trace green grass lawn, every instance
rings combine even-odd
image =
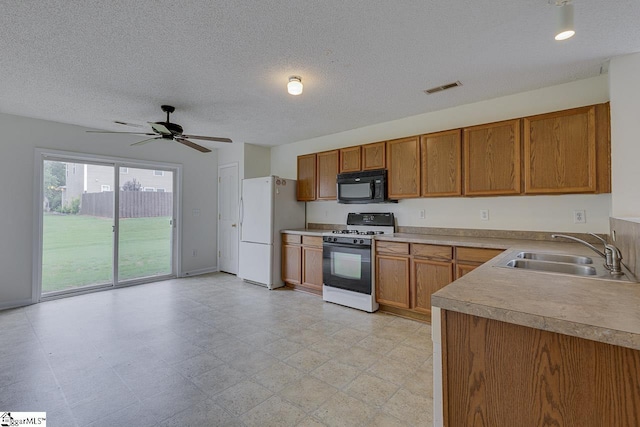
[[[77,215],[67,215],[45,214],[43,220],[43,255],[42,288],[43,292],[48,292],[95,284],[110,284],[112,280],[113,236],[111,219]],[[120,224],[119,277],[121,281],[133,278],[167,274],[171,273],[171,228],[168,217],[122,219]]]

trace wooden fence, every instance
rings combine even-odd
[[[173,193],[165,192],[124,191],[120,193],[120,207],[119,212],[120,218],[134,218],[147,217],[172,216],[173,208]],[[80,215],[85,215],[111,218],[113,209],[114,199],[114,192],[91,193],[86,193],[82,194],[80,210]]]

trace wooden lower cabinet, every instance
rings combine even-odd
[[[477,248],[465,247],[456,247],[456,274],[455,278],[458,279],[498,255],[504,251],[500,249]]]
[[[613,426],[640,426],[640,351],[556,333],[455,312],[443,310],[442,340],[444,407],[444,425],[451,427],[482,426],[571,426],[590,427]]]
[[[376,241],[376,297],[382,311],[429,322],[431,318],[431,295],[502,252],[500,249],[457,247],[442,245],[388,241]]]
[[[301,285],[322,293],[323,278],[322,265],[322,260],[323,252],[322,248],[314,247],[302,246],[302,270]]]
[[[322,295],[322,237],[290,234],[282,234],[282,279],[285,284],[297,290],[301,290],[317,294]]]
[[[412,309],[418,312],[431,315],[431,295],[435,292],[449,284],[454,280],[453,271],[453,262],[437,261],[425,259],[414,258],[412,262],[411,299],[412,303],[411,305]]]
[[[409,286],[410,270],[410,259],[408,256],[386,255],[376,255],[376,298],[378,303],[400,308],[410,308]]]

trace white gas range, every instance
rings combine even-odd
[[[393,234],[395,227],[394,213],[348,213],[347,230],[335,230],[323,234],[323,300],[370,312],[378,310],[375,294],[375,264],[373,260],[373,237],[382,234]]]

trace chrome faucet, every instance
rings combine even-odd
[[[604,246],[604,253],[591,244],[581,239],[575,237],[562,234],[552,234],[551,238],[565,238],[582,244],[588,247],[605,259],[605,267],[609,270],[611,275],[622,275],[621,263],[622,257],[620,250],[616,246],[609,244],[601,237],[593,233],[588,233],[602,242]]]

